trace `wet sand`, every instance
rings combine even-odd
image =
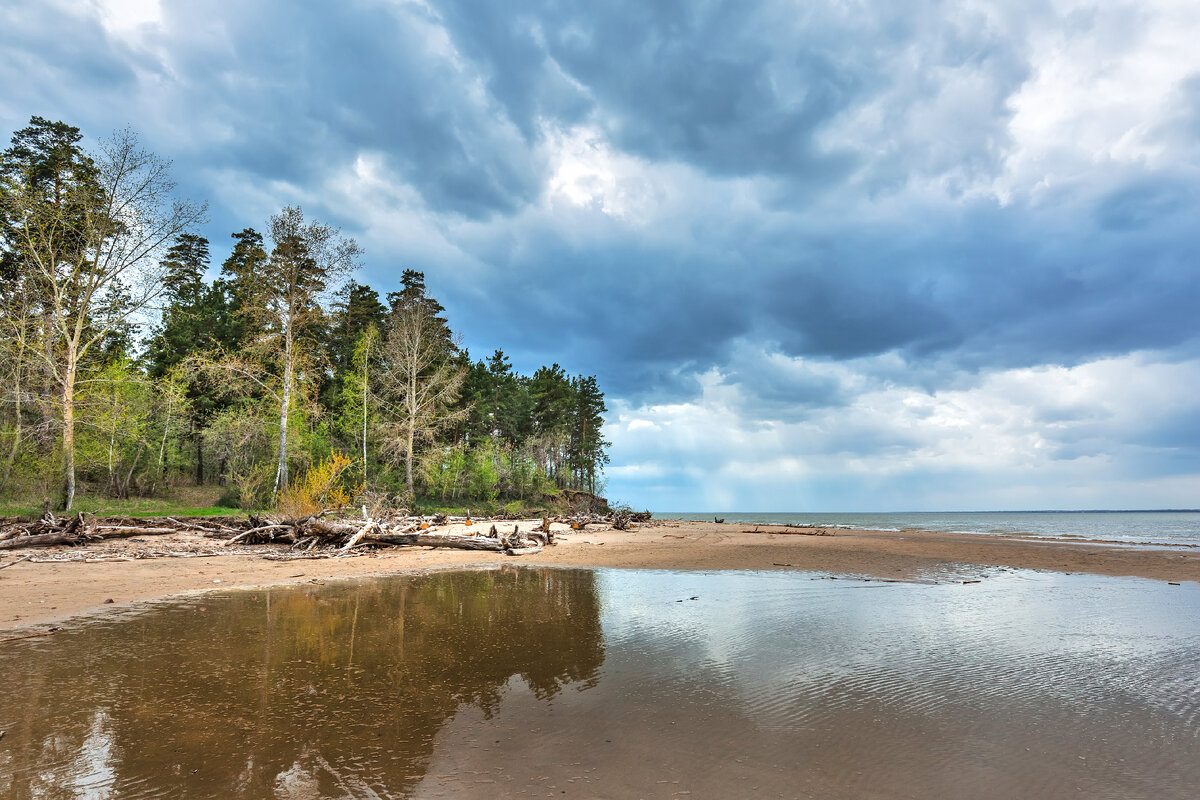
[[[534,555],[515,557],[487,552],[418,548],[393,549],[354,557],[274,561],[250,554],[92,562],[22,562],[0,571],[0,630],[48,624],[84,613],[178,595],[220,589],[309,582],[449,568],[487,567],[502,564],[690,570],[799,570],[897,580],[948,581],[981,580],[999,567],[1144,578],[1172,582],[1200,582],[1200,548],[1151,548],[1078,540],[1070,541],[930,532],[894,532],[828,529],[828,535],[806,535],[794,529],[766,526],[752,533],[754,526],[667,521],[635,526],[632,531],[592,530],[562,533],[557,544]],[[164,536],[113,542],[104,553],[112,557],[163,544]],[[63,549],[9,551],[0,558],[0,568],[31,554],[35,560],[63,554]],[[176,547],[213,542],[184,534],[170,538]]]

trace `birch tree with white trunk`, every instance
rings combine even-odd
[[[286,207],[270,219],[269,234],[273,246],[264,273],[264,312],[274,339],[274,346],[279,368],[279,423],[276,472],[273,490],[280,492],[288,485],[288,420],[295,397],[299,373],[306,366],[310,366],[308,355],[314,348],[309,347],[316,326],[323,318],[321,300],[329,284],[352,271],[360,250],[354,239],[342,237],[337,228],[318,222],[306,222],[300,207]]]
[[[76,397],[87,356],[138,314],[150,307],[163,290],[161,257],[176,237],[204,222],[206,205],[176,199],[168,162],[141,148],[136,134],[127,128],[101,143],[94,158],[79,149],[79,129],[34,117],[30,127],[14,135],[12,148],[5,152],[3,206],[6,242],[10,256],[18,260],[43,318],[42,346],[35,351],[57,391],[61,409],[62,507],[70,511],[76,492]]]

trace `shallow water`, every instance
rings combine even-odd
[[[916,530],[1058,538],[1089,538],[1137,544],[1152,543],[1200,546],[1200,511],[1064,511],[877,513],[822,513],[806,512],[784,513],[747,512],[711,513],[656,513],[661,518],[709,521],[720,517],[730,524],[794,524],[893,531]]]
[[[507,568],[209,596],[101,619],[48,637],[0,644],[6,686],[0,709],[0,797],[564,797],[1028,797],[1193,798],[1200,778],[1200,585],[1009,571],[975,584],[918,585],[822,579],[808,573],[585,571]]]

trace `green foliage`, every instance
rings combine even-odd
[[[422,271],[404,269],[399,290],[385,294],[351,279],[329,292],[352,268],[358,247],[329,226],[306,221],[298,208],[286,208],[269,220],[266,237],[249,226],[233,234],[233,250],[210,282],[210,242],[190,229],[203,209],[175,203],[179,213],[120,220],[100,213],[102,198],[139,190],[131,175],[150,175],[141,209],[160,209],[170,192],[164,163],[137,149],[131,135],[120,136],[94,157],[82,149],[79,129],[35,116],[0,156],[0,492],[15,496],[44,495],[62,475],[79,473],[83,492],[116,498],[177,493],[190,485],[222,488],[224,503],[264,509],[291,475],[308,475],[340,451],[354,455],[348,475],[379,493],[431,503],[513,508],[537,503],[559,488],[602,488],[608,443],[602,435],[604,400],[594,377],[571,376],[557,363],[523,375],[502,349],[477,362],[459,347],[441,304],[431,295]],[[105,247],[145,231],[154,233],[135,262]],[[153,328],[139,330],[133,312],[161,307],[161,316]],[[113,156],[127,155],[134,171],[121,173]]]
[[[333,452],[327,457],[311,465],[299,479],[277,493],[275,505],[277,511],[290,520],[333,510],[348,508],[362,492],[361,484],[356,486],[348,482],[348,474],[353,460],[341,452]]]
[[[499,495],[500,471],[498,461],[498,453],[494,440],[486,440],[470,451],[467,463],[468,491],[471,497],[485,499],[489,505],[494,504]]]
[[[272,482],[274,478],[274,466],[268,462],[258,463],[235,475],[231,483],[235,489],[238,507],[247,510],[266,508],[272,505],[273,494],[272,489]]]
[[[432,450],[423,462],[425,486],[431,497],[445,503],[459,498],[465,485],[468,472],[468,449],[462,445],[452,445]]]

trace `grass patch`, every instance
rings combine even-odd
[[[157,498],[133,498],[124,500],[92,495],[77,496],[71,513],[82,512],[102,517],[217,516],[242,515],[246,513],[240,509],[213,505],[217,494],[203,486],[204,490],[184,489],[169,497]],[[42,500],[24,497],[0,501],[0,516],[14,516],[35,519],[42,515]],[[58,508],[53,512],[59,514]]]

